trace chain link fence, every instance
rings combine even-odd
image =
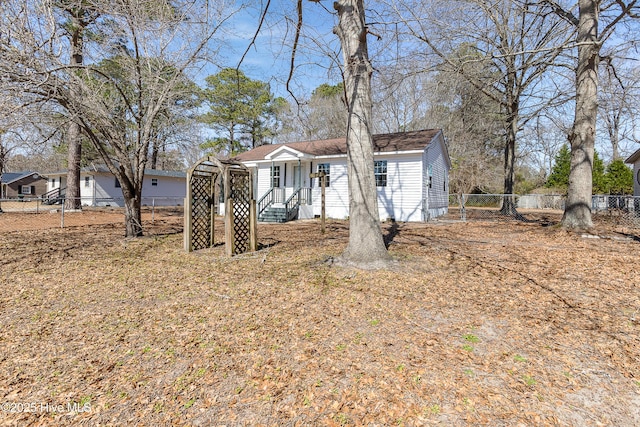
[[[124,198],[112,198],[92,199],[90,204],[85,199],[79,198],[81,209],[77,210],[70,210],[65,207],[66,198],[59,198],[54,201],[36,198],[32,199],[0,199],[0,232],[62,228],[91,225],[116,224],[124,226]],[[175,197],[145,197],[142,201],[142,222],[143,228],[150,229],[161,222],[169,221],[181,226],[182,222],[184,198]]]
[[[449,196],[449,211],[448,218],[466,221],[480,220],[489,221],[560,221],[564,211],[567,196],[559,195],[543,195],[539,194],[523,195],[483,194],[461,194]],[[592,200],[592,217],[595,223],[601,222],[616,226],[635,228],[640,228],[640,197],[611,195],[593,195]]]
[[[61,228],[89,225],[110,224],[124,225],[124,200],[121,198],[95,199],[91,205],[81,199],[82,210],[66,210],[64,200],[60,199],[54,203],[40,199],[0,199],[0,232]],[[552,223],[561,221],[566,199],[563,195],[539,195],[461,194],[449,196],[449,212],[444,219],[468,221],[532,221]],[[593,195],[592,200],[592,215],[594,222],[629,228],[640,228],[640,197],[609,195]],[[143,198],[142,209],[143,228],[150,228],[161,222],[171,222],[176,227],[182,227],[184,199],[175,197]]]

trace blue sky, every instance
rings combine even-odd
[[[288,97],[285,86],[286,79],[289,73],[293,39],[297,17],[294,0],[272,0],[269,14],[256,40],[255,45],[250,48],[241,66],[241,70],[251,78],[270,82],[272,90],[276,95]],[[335,66],[330,59],[330,53],[338,53],[339,43],[332,31],[336,19],[332,9],[326,10],[324,6],[315,2],[303,1],[303,27],[295,62],[296,66],[291,87],[296,96],[304,97],[319,85],[326,82],[333,83],[338,82],[338,74]],[[245,8],[231,19],[230,26],[225,37],[225,46],[221,54],[221,65],[235,67],[250,43],[258,26],[261,7],[260,5]],[[206,68],[205,76],[217,72],[216,66]]]

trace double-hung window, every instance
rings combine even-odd
[[[374,161],[374,173],[375,177],[376,187],[387,187],[387,160],[380,160],[378,161]]]
[[[271,184],[272,188],[279,188],[280,186],[280,166],[272,166],[271,169]]]
[[[321,163],[319,164],[318,165],[318,170],[317,168],[318,173],[324,172],[325,174],[324,180],[325,184],[325,188],[330,186],[330,164],[328,163]],[[321,186],[323,182],[319,180],[319,186]]]

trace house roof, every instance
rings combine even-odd
[[[186,173],[181,171],[155,170],[157,169],[145,169],[145,176],[158,176],[165,177],[182,178],[186,178]],[[101,164],[99,165],[94,165],[87,167],[81,168],[81,173],[91,174],[94,173],[102,173],[111,174],[111,172],[106,165]],[[55,176],[63,176],[67,174],[67,171],[62,171],[60,172],[52,173],[48,175]]]
[[[286,147],[308,155],[316,156],[343,155],[347,153],[346,138],[287,143],[281,144],[269,144],[260,146],[254,149],[240,154],[233,159],[243,161],[255,161],[265,159],[268,155],[277,150]],[[431,143],[442,130],[436,129],[384,134],[373,135],[374,152],[396,152],[421,150]]]
[[[24,172],[4,173],[0,176],[0,182],[7,184],[7,185],[35,174],[36,174],[36,172],[30,171],[22,171]]]
[[[625,161],[625,163],[631,164],[635,163],[639,158],[640,160],[640,149],[639,149],[636,151],[628,157]]]

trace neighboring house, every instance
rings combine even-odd
[[[630,156],[624,161],[628,164],[633,164],[634,178],[634,196],[640,197],[640,148]]]
[[[0,178],[0,198],[12,198],[29,199],[39,197],[47,191],[47,178],[42,176],[38,173],[29,171],[30,172],[3,173]]]
[[[142,206],[174,206],[183,204],[186,193],[186,173],[177,171],[169,171],[146,169],[144,178],[142,192]],[[105,165],[81,168],[80,179],[80,189],[82,204],[86,206],[124,206],[122,191],[119,182]],[[49,173],[47,198],[52,201],[58,200],[60,196],[64,196],[66,188],[66,180],[67,172]]]
[[[321,212],[321,189],[319,178],[310,179],[310,173],[326,172],[326,217],[341,219],[349,217],[349,202],[347,174],[346,138],[270,145],[264,145],[234,157],[254,171],[254,186],[258,200],[258,210],[261,220],[284,221],[296,218],[300,219],[318,217]],[[373,136],[374,146],[374,169],[378,196],[379,214],[380,220],[413,221],[425,221],[444,214],[448,211],[449,172],[451,165],[442,130],[423,130],[410,132],[377,135]]]

